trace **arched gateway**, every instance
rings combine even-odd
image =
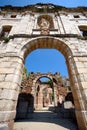
[[[32,94],[34,98],[34,106],[33,107],[35,110],[42,110],[42,109],[44,106],[47,106],[47,105],[44,105],[44,101],[45,101],[45,104],[46,104],[46,102],[47,100],[51,100],[51,101],[48,102],[49,105],[51,105],[52,103],[51,101],[53,101],[54,106],[57,106],[57,96],[59,95],[57,94],[57,87],[59,86],[60,87],[63,85],[63,83],[61,83],[61,81],[58,80],[62,79],[60,78],[60,74],[59,73],[53,74],[49,72],[49,73],[40,73],[39,71],[38,73],[35,74],[35,73],[30,73],[30,74],[28,78],[22,82],[22,89],[21,89],[21,93],[29,93],[29,94]],[[62,89],[66,91],[63,91],[64,94],[61,95],[66,95],[67,94],[67,88]],[[47,80],[47,81],[41,81],[40,79],[42,79],[45,78],[45,80]],[[53,95],[53,100],[52,100],[52,95]],[[59,85],[60,82],[62,85]],[[50,103],[50,104],[49,103]]]
[[[20,17],[16,18],[16,22],[14,25],[15,18],[12,19],[12,23],[11,24],[13,27],[10,33],[10,38],[11,38],[8,43],[3,43],[5,42],[1,41],[0,48],[0,115],[1,129],[3,124],[8,124],[9,128],[9,130],[12,130],[11,126],[13,125],[14,119],[15,118],[17,101],[18,100],[19,88],[21,84],[22,75],[22,71],[25,59],[28,54],[32,51],[39,48],[49,48],[49,49],[53,48],[59,50],[64,56],[66,60],[66,64],[68,69],[70,82],[71,83],[71,87],[74,99],[76,114],[78,125],[80,130],[86,130],[87,128],[87,46],[86,44],[87,40],[85,39],[81,36],[79,36],[80,34],[78,28],[71,23],[70,26],[73,29],[69,30],[69,26],[70,25],[66,22],[68,18],[66,14],[64,13],[56,14],[48,14],[53,17],[55,28],[60,26],[60,28],[58,34],[56,29],[52,30],[53,28],[51,30],[47,28],[47,30],[42,30],[43,33],[39,33],[38,27],[37,29],[36,26],[36,22],[38,22],[33,20],[38,16],[29,12],[24,12],[27,14],[22,14],[25,19],[24,22]],[[7,19],[2,19],[3,21],[3,25],[7,23],[8,25],[9,23],[5,20]],[[27,25],[30,29],[30,32],[28,32],[27,27],[26,29]],[[56,20],[59,20],[59,26],[56,21]],[[27,16],[28,16],[29,13],[30,22],[29,20]],[[61,19],[65,20],[65,23],[61,20]],[[35,22],[35,30],[33,27]],[[63,25],[63,24],[68,24],[67,26]],[[75,33],[73,30],[76,30],[76,35]],[[31,33],[32,28],[33,32]],[[28,20],[28,25],[27,23]],[[67,21],[70,22],[72,21]],[[36,30],[36,35],[35,33]],[[45,32],[47,31],[48,33]],[[26,34],[28,33],[29,35]]]

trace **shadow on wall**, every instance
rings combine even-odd
[[[15,120],[22,119],[27,119],[29,117],[30,113],[33,113],[34,109],[34,96],[33,98],[32,94],[22,93],[20,93],[18,99],[17,108],[16,109],[17,113],[16,111],[16,116]]]

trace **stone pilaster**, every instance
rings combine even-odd
[[[74,99],[75,107],[76,115],[79,129],[82,130],[84,129],[85,130],[87,129],[87,124],[86,126],[87,120],[87,115],[86,117],[87,113],[87,106],[86,101],[87,97],[86,90],[86,78],[87,74],[86,73],[87,69],[85,65],[84,67],[84,63],[86,64],[87,58],[83,57],[76,56],[78,57],[70,57],[69,61],[69,65],[68,65],[70,77],[71,83],[71,87]],[[84,62],[82,62],[83,60]]]
[[[8,127],[10,127],[9,130],[12,130],[12,123],[15,117],[16,111],[16,106],[18,97],[19,89],[22,77],[22,67],[23,63],[21,59],[18,57],[4,57],[0,58],[0,78],[1,76],[0,81],[0,105],[1,103],[0,108],[0,123],[5,123],[9,125]]]

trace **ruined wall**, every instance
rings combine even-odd
[[[16,12],[17,16],[14,18],[10,17],[10,15],[15,12],[11,10],[7,11],[2,10],[2,12],[0,16],[0,31],[2,34],[3,26],[12,26],[12,28],[9,34],[10,38],[9,42],[5,43],[4,40],[0,40],[0,121],[3,126],[4,122],[9,128],[9,130],[12,130],[12,123],[15,117],[16,111],[16,107],[18,98],[19,88],[21,84],[22,74],[22,72],[24,61],[27,55],[32,51],[38,48],[53,48],[58,50],[64,55],[68,69],[72,90],[73,95],[75,104],[76,114],[79,127],[80,130],[86,130],[87,128],[87,96],[87,43],[87,39],[82,36],[79,29],[87,31],[87,19],[86,15],[83,15],[83,13],[74,11],[68,12],[65,13],[61,11],[57,13],[43,13],[46,17],[44,15],[45,21],[45,27],[43,32],[44,35],[41,34],[41,30],[37,28],[37,23],[38,17],[43,14],[41,14],[37,12],[34,12],[33,14],[26,9],[25,14],[24,13],[19,11]],[[53,25],[51,29],[46,25],[50,24],[48,25],[52,24],[52,20],[53,20]],[[74,17],[75,14],[79,15],[79,17]],[[50,16],[50,20],[49,22],[47,16]],[[49,33],[46,32],[49,31]]]

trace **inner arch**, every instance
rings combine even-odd
[[[67,47],[67,44],[58,38],[51,37],[45,36],[41,36],[43,37],[35,38],[33,39],[35,40],[31,40],[30,42],[30,40],[22,47],[21,52],[23,52],[22,55],[24,55],[24,60],[26,58],[29,53],[36,49],[46,48],[51,49],[49,48],[53,49],[56,49],[60,51],[64,56],[66,58],[67,58],[71,55],[72,55],[71,49],[70,49],[68,45]]]

